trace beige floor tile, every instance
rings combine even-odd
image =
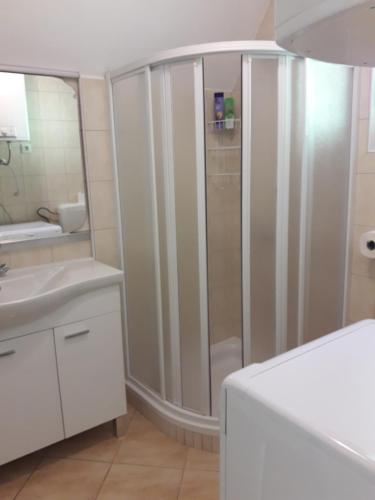
[[[126,436],[123,440],[114,461],[116,463],[120,463],[177,468],[182,469],[185,465],[187,452],[188,448],[178,443],[174,440],[166,436],[155,428],[151,423],[138,413],[135,413]]]
[[[45,459],[28,480],[18,496],[16,500],[94,500],[97,495],[110,466],[109,464],[94,462],[77,460],[57,459]]]
[[[115,464],[111,468],[98,497],[98,500],[177,500],[181,482],[182,470],[142,466]]]
[[[219,500],[219,473],[212,471],[201,471],[185,470],[182,482],[180,494],[177,500]]]
[[[77,435],[71,438],[55,444],[51,446],[47,449],[47,456],[54,457],[70,458],[96,461],[103,462],[112,462],[120,445],[120,440],[115,436],[114,432],[113,421],[107,423]],[[128,404],[128,409],[126,417],[126,425],[129,425],[134,415],[135,411],[134,407]]]
[[[96,461],[101,462],[112,462],[121,442],[114,436],[112,422],[103,425],[87,431],[55,444],[48,448],[47,452],[47,456],[54,457],[61,457]]]
[[[17,494],[24,485],[26,481],[41,461],[43,457],[43,452],[36,452],[4,465],[0,466],[0,500],[13,500]]]
[[[133,404],[128,401],[127,402],[127,413],[131,415],[132,417],[136,411],[135,406],[134,408]]]
[[[188,452],[186,467],[188,470],[193,470],[219,471],[219,456],[218,454],[196,449],[191,448]]]
[[[133,417],[135,412],[134,408],[128,404],[127,412],[126,414],[121,416],[113,422],[113,431],[115,435],[119,438],[123,438],[126,435]]]

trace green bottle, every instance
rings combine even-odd
[[[234,109],[235,104],[234,99],[233,97],[226,97],[224,101],[224,110],[225,128],[228,129],[234,129],[235,111],[235,107]]]

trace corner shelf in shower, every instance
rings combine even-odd
[[[207,124],[208,127],[213,129],[216,132],[228,132],[232,131],[241,127],[241,119],[238,118],[236,119],[219,120],[213,121],[208,121]],[[226,127],[227,123],[229,126],[229,123],[233,123],[233,127],[229,128]]]

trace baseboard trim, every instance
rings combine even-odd
[[[129,381],[127,383],[127,399],[135,408],[138,411],[148,419],[162,432],[173,439],[187,446],[198,449],[218,453],[219,451],[219,424],[218,419],[210,417],[205,417],[191,413],[180,408],[176,408],[168,402],[163,401],[155,395],[150,396],[149,392]]]

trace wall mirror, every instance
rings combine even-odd
[[[13,246],[51,244],[73,240],[89,239],[90,235],[84,163],[82,149],[79,103],[78,80],[69,78],[13,73],[0,72],[0,251],[9,251]]]

